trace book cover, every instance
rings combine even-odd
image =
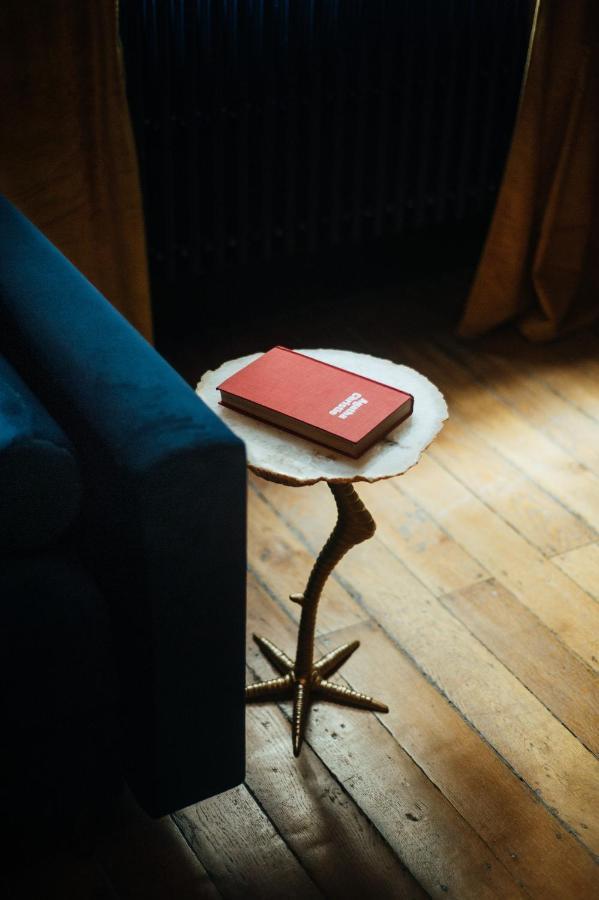
[[[396,388],[312,358],[284,347],[275,347],[219,385],[223,404],[353,456],[358,456],[373,443],[411,414],[413,407],[413,396]]]

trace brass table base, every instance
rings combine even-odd
[[[293,699],[292,738],[294,756],[299,755],[305,734],[311,702],[325,700],[373,711],[389,712],[386,705],[362,693],[328,681],[327,677],[335,673],[359,646],[359,641],[343,644],[314,663],[314,643],[317,607],[325,581],[340,559],[350,548],[372,536],[376,526],[351,484],[334,484],[328,484],[336,501],[338,514],[337,523],[316,561],[303,594],[294,594],[289,598],[302,606],[295,662],[268,640],[254,635],[254,639],[263,654],[279,673],[279,677],[249,685],[246,689],[246,702]]]
[[[282,675],[280,677],[250,685],[246,689],[246,702],[293,700],[292,733],[293,752],[295,756],[299,755],[304,737],[311,702],[325,700],[373,711],[388,712],[388,706],[358,691],[327,681],[326,677],[333,674],[359,646],[359,641],[344,644],[327,654],[314,664],[309,678],[297,677],[293,661],[268,640],[254,634],[254,639],[264,655]]]

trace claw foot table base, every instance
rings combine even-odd
[[[293,699],[292,728],[292,739],[294,756],[299,756],[305,733],[311,703],[324,700],[363,709],[385,713],[389,711],[388,706],[367,695],[346,687],[327,681],[327,675],[333,674],[359,646],[360,642],[356,641],[342,645],[329,653],[316,662],[308,678],[296,675],[293,661],[268,640],[255,635],[254,639],[264,655],[282,675],[264,682],[259,682],[246,687],[246,699],[248,703],[272,700],[277,702]]]
[[[292,739],[294,756],[298,756],[304,739],[311,702],[324,700],[373,711],[388,712],[388,706],[365,694],[328,681],[327,677],[335,673],[359,646],[359,640],[340,646],[314,663],[313,659],[317,606],[325,581],[337,563],[350,548],[372,536],[376,526],[351,484],[333,484],[329,485],[337,505],[338,517],[334,530],[319,555],[312,570],[304,594],[292,594],[290,599],[302,606],[295,662],[267,639],[254,635],[254,639],[263,654],[279,673],[279,677],[249,685],[246,689],[246,702],[293,700]]]

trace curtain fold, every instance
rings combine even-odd
[[[150,296],[142,208],[135,150],[125,93],[115,0],[97,0],[93,3],[76,0],[39,0],[32,4],[17,0],[4,0],[0,6],[0,88],[2,99],[2,135],[0,141],[0,191],[27,215],[145,337],[152,339]]]
[[[595,0],[541,0],[537,5],[527,72],[506,169],[489,232],[458,331],[464,337],[474,337],[515,318],[522,333],[533,341],[546,341],[593,321],[599,314],[599,3]]]

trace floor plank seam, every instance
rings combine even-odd
[[[590,753],[593,758],[597,758],[591,749],[564,723],[545,704],[483,641],[442,602],[441,597],[436,596],[411,568],[392,550],[381,541],[391,555],[401,563],[428,593],[437,600],[459,625],[465,629],[473,638],[479,644],[495,659],[497,663],[518,681],[535,699],[561,725]],[[361,596],[350,583],[345,581],[336,569],[331,576],[339,584],[367,615],[367,621],[376,623],[388,637],[392,637],[386,628],[370,613]],[[253,486],[255,493],[273,510],[283,523],[311,553],[315,555],[315,550],[310,544],[304,533],[290,522],[278,508],[257,488]],[[513,595],[517,603],[531,613],[540,624],[549,631],[569,653],[589,671],[594,675],[594,671],[575,651],[563,644],[558,634],[539,620],[535,613],[530,610]],[[441,689],[438,684],[431,679],[430,683],[450,702],[448,697]],[[278,599],[269,594],[275,601],[280,608],[284,608]],[[469,721],[457,706],[455,708],[465,720]],[[426,677],[429,676],[417,665],[418,670]],[[401,648],[412,661],[415,662],[405,649]],[[372,540],[381,540],[376,533]],[[496,580],[490,575],[490,580]]]
[[[457,814],[467,827],[471,831],[481,840],[493,857],[506,872],[511,879],[529,896],[531,896],[524,885],[508,867],[504,861],[498,856],[493,847],[487,840],[474,826],[454,802],[451,798],[446,795],[439,786],[428,774],[425,768],[410,753],[401,743],[386,724],[380,714],[373,712],[372,714],[406,755],[420,771],[429,783],[439,794],[446,802],[450,804]]]
[[[534,367],[531,367],[527,374],[531,379],[542,385],[561,399],[566,402],[579,412],[589,419],[589,421],[595,425],[599,425],[599,418],[595,416],[587,410],[574,402],[572,398],[556,389],[550,382],[545,381],[538,373]]]
[[[562,553],[557,553],[550,557],[547,557],[557,566],[556,560],[573,552],[596,546],[599,546],[599,535],[598,537],[590,541],[574,547],[569,550]],[[592,594],[582,585],[577,581],[564,569],[560,566],[558,566],[561,572],[573,581],[581,591],[583,591],[588,598],[599,604],[599,594],[597,595]]]
[[[591,423],[595,425],[599,424],[599,418],[575,402],[570,395],[563,393],[550,382],[545,380],[539,373],[539,369],[545,368],[548,364],[542,361],[537,363],[533,360],[523,360],[517,357],[517,363],[525,377],[530,379],[543,387],[564,402],[574,410],[589,419]],[[576,368],[578,361],[568,358],[558,360],[558,365],[565,367]],[[439,340],[447,339],[443,333],[440,339],[438,333],[427,339],[426,343],[431,343],[439,347]],[[453,359],[470,373],[470,368],[459,359],[455,360],[455,354],[446,353],[449,357]],[[492,355],[492,351],[483,350],[481,351],[487,356]],[[420,346],[420,351],[426,357],[426,350]],[[456,340],[455,335],[450,335],[449,340]],[[441,343],[441,350],[445,349]]]
[[[350,625],[346,625],[326,631],[318,631],[316,640],[329,642],[349,629],[347,628],[354,629],[379,627],[378,622],[371,619],[361,619]],[[339,673],[334,673],[333,677]]]
[[[566,551],[558,552],[547,557],[549,559],[554,559],[558,557],[564,556],[572,552],[594,546],[599,544],[599,533],[593,539],[584,542],[571,548]]]
[[[177,818],[177,814],[176,812],[169,815],[169,817],[181,835],[181,836],[193,855],[203,867],[209,880],[211,885],[218,896],[222,898],[222,900],[226,900],[226,896],[220,891],[216,882],[212,871],[204,860],[200,856],[195,848],[189,841]]]
[[[553,557],[565,556],[572,552],[594,546],[596,545],[599,546],[599,534],[592,539],[574,547],[569,550],[554,554]]]
[[[512,469],[557,505],[578,521],[592,533],[596,535],[597,531],[593,524],[587,521],[581,513],[567,506],[565,502],[556,496],[543,485],[504,454],[496,445],[491,443],[480,433],[476,431],[476,436],[488,448],[501,459],[504,464]],[[427,451],[444,470],[467,489],[476,498],[505,522],[524,540],[545,556],[542,550],[535,545],[528,537],[522,533],[498,511],[493,509],[484,498],[445,465],[441,461],[433,446]],[[450,409],[450,416],[462,425],[468,428],[468,420],[458,413],[454,412]],[[595,474],[589,471],[594,480],[599,480]]]
[[[469,625],[457,616],[450,605],[444,602],[450,594],[437,598],[445,610],[471,634],[504,669],[510,673],[527,692],[531,694],[540,705],[563,727],[589,752],[594,759],[599,759],[598,755],[586,744],[584,740],[571,729],[524,681],[489,647],[483,639],[473,632]],[[586,669],[590,673],[596,678],[597,673],[560,641],[559,635],[550,632],[567,652],[576,658],[577,662],[581,663]],[[535,616],[543,628],[547,627]],[[518,602],[517,598],[513,598]]]
[[[430,341],[438,351],[445,355],[463,370],[482,388],[487,391],[498,401],[524,422],[539,433],[569,456],[575,462],[580,464],[580,462],[570,449],[557,441],[548,430],[537,425],[532,425],[521,410],[517,406],[501,393],[497,389],[485,376],[480,375],[466,362],[441,341],[437,338]],[[588,470],[597,474],[593,469]],[[592,418],[592,423],[597,424]]]
[[[380,726],[389,734],[391,738],[422,774],[425,779],[454,810],[465,825],[487,848],[490,854],[507,874],[527,896],[531,896],[524,886],[510,870],[505,863],[497,854],[494,849],[484,836],[480,834],[464,814],[448,796],[444,794],[440,787],[427,773],[425,769],[411,753],[401,743],[385,723],[383,718],[376,713],[372,714]],[[310,740],[309,731],[304,741],[310,748],[333,779],[362,813],[380,837],[390,848],[393,854],[404,868],[414,879],[422,887],[417,877],[398,853],[394,849],[357,801],[349,793],[345,785],[351,781],[355,774],[348,777],[345,781],[338,778],[333,771],[319,755]],[[290,723],[291,717],[281,703],[277,704],[281,712]],[[249,662],[247,667],[258,681],[259,675]],[[351,682],[339,673],[342,682],[351,687]],[[455,707],[458,713],[461,712]],[[448,702],[453,706],[452,702]]]
[[[588,524],[584,516],[568,507],[565,503],[554,496],[549,488],[544,486],[505,454],[498,445],[491,443],[483,431],[478,431],[474,428],[472,419],[456,411],[449,400],[450,423],[447,427],[451,426],[451,420],[455,420],[472,429],[477,438],[502,459],[504,463],[508,464],[539,489],[573,515],[580,519],[584,524]],[[435,360],[426,354],[426,350],[421,350],[416,353],[435,366]],[[597,475],[585,466],[585,471],[593,481],[599,481]],[[443,381],[441,377],[437,380],[439,388],[443,390]],[[541,431],[530,426],[533,431],[538,431],[539,435],[543,435]],[[580,461],[574,460],[580,466]],[[595,530],[591,524],[591,530]]]
[[[416,660],[382,624],[370,616],[370,620],[376,624],[395,647],[410,663],[423,678],[431,685],[456,712],[465,723],[477,736],[496,756],[517,780],[523,784],[526,790],[536,802],[544,808],[561,826],[565,831],[571,835],[595,863],[599,863],[599,854],[595,854],[592,849],[587,846],[578,832],[558,814],[557,810],[547,803],[537,789],[533,789],[508,760],[503,756],[441,687],[426,671],[422,669]],[[426,775],[426,771],[393,734],[392,737],[404,753],[423,771],[427,778],[437,789],[441,790],[436,783]],[[362,597],[358,601],[360,606],[366,608]],[[389,731],[378,715],[374,717]],[[252,666],[248,663],[250,670],[258,677]],[[351,686],[350,682],[341,676],[344,682]],[[450,798],[443,794],[449,802],[453,804]],[[283,714],[287,716],[285,710],[281,707]]]
[[[516,471],[521,473],[531,484],[535,484],[545,494],[556,502],[569,513],[574,516],[585,525],[587,525],[591,530],[595,530],[592,525],[588,524],[582,515],[568,508],[565,504],[555,497],[547,490],[516,464],[502,453],[495,445],[489,443],[483,434],[477,433],[477,437],[481,440],[507,464]],[[361,336],[356,334],[351,326],[346,326],[346,332],[354,339],[358,339],[358,345],[363,347],[368,353],[372,352],[372,349],[367,342]],[[448,403],[450,415],[450,421],[455,418],[462,422],[467,426],[469,424],[466,420],[453,410],[450,403]],[[430,359],[425,350],[420,349],[419,351],[425,359]],[[435,338],[430,339],[430,343],[435,343]],[[440,389],[443,390],[443,385],[439,384]],[[464,370],[470,374],[468,369]],[[579,461],[574,458],[575,463]],[[485,385],[480,385],[485,389]],[[589,469],[589,474],[593,474]]]
[[[251,787],[246,780],[244,786],[262,813],[272,826],[291,855],[295,860],[319,893],[323,895],[323,900],[326,900],[326,895],[322,894],[322,890],[311,874],[305,867],[295,850],[288,841],[285,835],[281,832],[255,792]],[[256,673],[248,663],[247,667],[256,678]]]
[[[294,535],[311,554],[316,555],[317,551],[303,532],[287,519],[283,513],[257,488],[254,485],[252,488],[265,504],[271,508],[282,522]],[[519,598],[513,595],[516,602],[530,613],[564,648],[568,653],[588,671],[595,675],[595,670],[592,669],[584,659],[577,654],[575,650],[564,644],[559,635],[552,629],[540,620],[537,615],[524,604],[520,602]],[[413,569],[391,548],[389,548],[376,532],[373,539],[380,542],[390,554],[395,559],[401,563],[415,580],[433,597],[440,602],[442,595],[435,594]],[[344,581],[336,569],[330,576],[347,592],[349,596],[363,608],[360,602],[360,595],[349,582]],[[451,613],[453,618],[463,626],[474,639],[490,653],[497,662],[513,675],[508,667],[497,657],[493,651],[484,644],[482,640],[468,628],[464,624],[454,613]],[[488,575],[488,580],[497,580],[478,559],[468,554]],[[288,611],[273,594],[266,584],[264,584],[266,590],[279,607]],[[374,622],[378,624],[377,620],[365,610],[368,616],[367,622]],[[393,485],[394,489],[404,493],[398,485]],[[466,552],[467,552],[459,542],[455,542]],[[263,587],[263,582],[256,576],[259,582]],[[587,750],[592,753],[587,746],[583,744]],[[417,507],[417,502],[410,497]],[[426,510],[422,511],[428,516]],[[447,608],[443,602],[443,606],[446,610]],[[473,582],[476,584],[481,582]]]
[[[437,600],[444,595],[451,592],[440,587],[436,590],[419,576],[417,572],[385,539],[384,533],[382,529],[377,529],[377,539],[389,554],[406,568],[410,574],[414,578]],[[474,556],[470,552],[466,555],[481,570],[473,581],[464,581],[457,590],[464,591],[474,587],[478,584],[483,584],[487,581],[493,580],[495,576]],[[466,553],[465,547],[453,538],[450,539],[453,545]],[[436,526],[437,522],[429,516],[429,521]],[[413,499],[403,492],[402,495],[408,499]],[[394,533],[397,533],[397,529],[392,526]]]
[[[450,697],[428,672],[421,667],[409,651],[390,633],[382,622],[377,622],[378,626],[399,652],[403,654],[430,685],[437,691],[479,738],[483,741],[518,780],[523,783],[531,794],[560,824],[566,831],[570,833],[591,857],[599,864],[599,854],[595,854],[592,849],[587,846],[580,835],[575,829],[559,816],[555,808],[551,807],[536,790],[532,788],[513,766],[494,746]],[[369,612],[368,607],[363,598],[355,599],[373,621],[377,621]],[[343,587],[343,582],[339,579]]]
[[[458,476],[453,473],[436,455],[433,448],[428,451],[429,455],[442,470],[465,489],[471,497],[482,504],[490,513],[507,526],[522,540],[545,560],[553,558],[520,531],[500,512],[490,505],[485,499]],[[481,568],[492,577],[486,566],[479,560],[465,544],[452,535],[450,531],[424,507],[420,503],[417,496],[395,481],[391,479],[389,483],[393,489],[409,499],[431,522]],[[579,521],[583,521],[578,514],[566,509],[567,512]],[[595,528],[583,522],[590,532],[595,533]],[[577,546],[561,552],[569,552],[579,547]],[[519,472],[517,468],[508,462],[509,466]],[[548,493],[541,488],[542,492],[548,497]],[[596,539],[592,539],[588,544],[593,544]],[[525,473],[521,473],[525,478],[529,480]],[[586,542],[580,546],[586,546]],[[561,554],[556,552],[556,556]]]
[[[537,553],[541,554],[539,561],[545,563],[552,562],[552,558],[545,555],[542,550],[531,542],[523,535],[508,521],[504,519],[490,507],[482,499],[472,494],[467,485],[451,473],[439,460],[435,458],[435,462],[451,477],[457,481],[473,496],[481,502],[491,513],[495,515],[519,537],[523,540]],[[546,623],[542,622],[543,626],[549,630],[551,634],[557,638],[563,646],[567,647],[568,652],[578,661],[584,664],[584,666],[594,672],[596,671],[589,664],[574,648],[566,644],[558,633]],[[450,535],[452,541],[459,547],[488,574],[489,578],[499,579],[483,565],[477,557],[472,554],[462,542]],[[575,586],[578,591],[587,599],[595,603],[599,602],[582,587],[566,572],[558,568],[560,574]],[[392,483],[392,488],[404,496],[408,497],[416,506],[419,506],[417,498],[409,491],[397,484]],[[538,619],[537,615],[531,607],[521,601],[514,591],[510,589],[510,592],[518,602],[522,606],[532,615]],[[396,557],[404,565],[412,572],[407,563],[400,557]],[[431,520],[441,528],[440,524],[435,520],[433,516],[430,516]],[[588,545],[596,544],[596,541],[591,541]],[[429,515],[426,510],[422,508],[424,513]],[[438,599],[438,595],[434,595]]]
[[[534,543],[499,512],[491,506],[485,498],[474,491],[462,478],[451,471],[442,461],[433,448],[427,452],[439,467],[458,483],[474,498],[508,527],[523,541],[545,560],[550,558]],[[596,529],[578,513],[570,509],[557,498],[552,495],[540,485],[532,480],[525,472],[515,467],[521,474],[554,502],[581,523],[590,533],[597,534]]]
[[[345,786],[345,782],[339,778],[318,753],[310,739],[309,729],[303,742],[319,761],[328,774],[344,795],[357,808],[391,853],[393,857],[402,867],[426,893],[426,890],[418,878],[398,852],[379,829],[358,802],[349,792]],[[419,765],[401,745],[377,715],[372,713],[374,717],[385,729],[390,735],[393,740],[400,748],[416,765],[430,784],[445,797],[437,786],[426,774]],[[276,703],[277,707],[288,723],[291,723],[291,715],[282,703]],[[248,661],[247,667],[256,681],[260,680],[260,675]],[[343,683],[352,686],[341,674],[336,673]],[[462,819],[466,821],[458,809],[456,810]],[[472,825],[467,821],[468,827],[473,830]],[[494,852],[489,848],[492,855],[496,858]],[[498,859],[499,864],[504,865],[502,861]],[[356,776],[352,775],[346,781]],[[365,715],[370,713],[363,711]]]
[[[389,479],[388,483],[390,487],[413,504],[426,521],[430,523],[454,545],[460,549],[481,571],[480,575],[483,581],[485,576],[493,577],[484,564],[466,548],[464,544],[457,540],[443,524],[435,519],[416,499],[401,488],[401,484],[396,482],[394,479]],[[391,554],[409,568],[408,564],[393,549],[385,545]],[[388,526],[395,534],[399,534],[398,530],[392,523]],[[439,596],[430,587],[429,589],[434,595]],[[380,533],[377,528],[377,534],[380,538]],[[475,584],[479,581],[475,581],[470,584]],[[409,569],[412,574],[414,569]]]
[[[503,585],[506,591],[508,591],[516,604],[526,611],[530,616],[534,618],[541,628],[547,631],[573,659],[595,678],[599,678],[599,672],[595,669],[571,647],[563,641],[561,635],[540,619],[536,612],[520,600],[518,596],[511,590]],[[482,584],[492,582],[501,584],[501,580],[491,574],[488,579],[476,582],[459,590],[467,590],[471,587],[475,587]],[[452,613],[455,618],[494,656],[496,655],[484,644],[482,639],[477,637],[464,622]],[[450,597],[453,592],[447,592],[436,597],[449,612],[452,611],[441,601]],[[594,599],[585,592],[585,596],[592,600]]]

